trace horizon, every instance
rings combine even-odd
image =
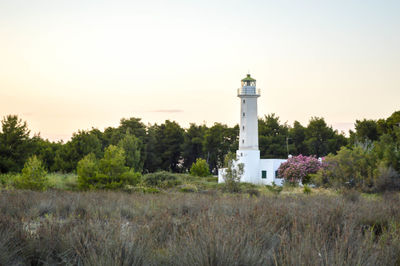
[[[0,3],[0,59],[0,117],[14,113],[27,123],[32,133],[40,133],[44,139],[68,141],[75,131],[118,126],[121,118],[138,117],[146,124],[162,123],[166,120],[176,121],[185,129],[191,123],[212,125],[217,122],[233,126],[239,122],[239,100],[235,95],[241,79],[249,72],[257,81],[257,87],[261,89],[261,96],[258,101],[258,117],[273,113],[280,117],[280,121],[292,125],[296,119],[305,127],[313,116],[324,118],[328,125],[347,134],[357,120],[386,118],[399,109],[400,89],[400,36],[398,32],[400,25],[400,1],[348,1],[322,2],[315,0],[290,2],[256,1],[247,2],[237,1],[202,2],[173,0],[140,2],[116,1],[40,1],[8,1]]]

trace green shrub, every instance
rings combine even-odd
[[[376,171],[374,182],[374,191],[377,192],[392,191],[396,191],[400,190],[400,177],[399,173],[390,166],[389,167],[382,165],[381,164]]]
[[[160,190],[156,188],[148,187],[143,187],[143,193],[147,193],[154,194],[160,193]]]
[[[48,180],[46,176],[47,173],[41,161],[35,156],[30,157],[25,164],[20,177],[16,179],[16,188],[35,190],[45,190],[48,184]]]
[[[312,190],[311,189],[308,185],[304,185],[303,189],[303,193],[306,194],[311,194]]]
[[[95,155],[93,153],[89,153],[91,154],[86,155],[83,159],[78,162],[77,169],[78,178],[77,179],[78,187],[82,189],[88,189],[94,187],[97,181],[96,176],[98,172],[98,162]]]
[[[193,163],[190,169],[190,174],[192,175],[201,177],[205,177],[210,175],[209,166],[205,159],[198,158],[195,163]]]
[[[198,192],[198,190],[196,186],[191,184],[184,184],[186,185],[182,185],[179,190],[181,192],[185,192],[183,193],[190,192]]]
[[[77,175],[72,173],[67,174],[59,173],[51,173],[47,175],[47,177],[49,181],[49,187],[54,189],[65,190],[77,190]]]
[[[223,174],[224,183],[224,187],[227,191],[232,193],[235,192],[239,192],[240,190],[240,181],[244,171],[244,164],[242,163],[238,163],[237,164],[238,160],[235,153],[229,152],[225,157],[224,164],[226,168],[223,170],[225,170]]]
[[[179,185],[181,182],[175,174],[165,171],[160,171],[153,173],[147,174],[143,176],[143,183],[147,186],[153,187],[170,188]]]
[[[273,181],[272,185],[266,185],[266,188],[271,192],[277,195],[280,194],[283,189],[283,187],[281,186],[277,186]]]
[[[313,178],[312,182],[316,185],[326,187],[358,189],[365,191],[369,191],[373,185],[373,174],[375,167],[375,161],[369,151],[360,147],[354,147],[352,150],[343,146],[336,155],[328,155],[324,161],[324,166],[311,178]]]
[[[15,182],[15,180],[19,178],[20,175],[19,174],[11,173],[8,173],[4,174],[0,174],[0,185],[1,185],[7,188],[7,187],[11,187],[14,186]]]
[[[99,162],[93,153],[86,156],[80,161],[79,160],[77,169],[78,177],[78,184],[79,188],[84,189],[100,188],[101,189],[112,189],[121,188],[127,185],[137,185],[140,181],[141,175],[133,170],[125,166],[125,156],[123,148],[111,145],[105,150],[104,156]]]

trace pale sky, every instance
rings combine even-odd
[[[139,117],[146,123],[160,123],[167,119],[174,120],[186,128],[190,122],[212,124],[218,121],[232,126],[239,122],[239,100],[235,95],[241,79],[250,71],[262,93],[259,99],[259,116],[275,112],[283,122],[297,120],[306,125],[311,116],[324,117],[328,124],[339,130],[348,129],[356,119],[368,118],[372,119],[385,118],[400,108],[400,1],[337,0],[291,1],[193,1],[187,0],[151,1],[122,1],[0,0],[0,115],[17,114],[27,122],[31,131],[51,140],[68,140],[73,132],[94,127],[102,130],[108,126],[118,126],[120,118]]]

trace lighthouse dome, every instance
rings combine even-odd
[[[256,87],[256,79],[252,78],[250,74],[246,74],[248,75],[243,79],[242,78],[241,83],[242,87],[247,86],[252,86]]]

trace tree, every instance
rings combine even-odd
[[[109,127],[108,127],[104,130],[102,142],[103,149],[104,149],[110,145],[117,145],[119,141],[123,138],[123,135],[127,132],[123,132],[117,128]]]
[[[222,167],[224,162],[224,158],[231,148],[231,144],[233,140],[237,138],[237,134],[234,138],[231,133],[230,135],[231,131],[227,126],[220,123],[216,123],[208,129],[205,135],[204,140],[204,150],[207,162],[210,166],[210,170],[215,173],[217,172],[218,168]]]
[[[190,174],[195,176],[204,177],[205,177],[210,175],[209,167],[205,159],[198,158],[195,163],[193,163],[190,169]]]
[[[265,115],[263,119],[258,119],[259,143],[260,153],[261,157],[266,158],[287,158],[286,138],[288,135],[288,131],[289,129],[286,123],[282,125],[280,124],[279,117],[275,116],[275,114]]]
[[[387,129],[388,127],[388,133],[392,133],[393,132],[395,128],[400,128],[400,111],[397,111],[392,114],[391,115],[391,116],[386,119]]]
[[[380,140],[373,143],[373,147],[371,151],[374,158],[377,161],[382,165],[386,167],[391,167],[400,172],[400,128],[395,128],[392,134],[384,134],[378,139]]]
[[[45,168],[49,171],[57,171],[61,170],[57,168],[55,164],[56,155],[58,150],[62,148],[63,144],[62,142],[50,142],[49,140],[45,140],[40,137],[40,135],[37,135],[32,138],[33,145],[34,147],[34,151],[33,153],[42,161]]]
[[[93,153],[99,159],[102,155],[102,144],[98,137],[93,132],[89,131],[79,130],[78,133],[74,133],[70,141],[63,145],[57,152],[55,160],[55,168],[65,172],[71,172],[75,170],[79,161],[88,154]]]
[[[96,157],[93,153],[90,153],[78,162],[77,169],[77,173],[78,177],[77,179],[78,187],[85,190],[88,189],[95,187],[97,182],[97,178],[96,177],[98,173],[99,168],[98,167],[98,161]]]
[[[32,154],[33,150],[33,146],[31,141],[29,137],[30,131],[28,130],[27,123],[19,119],[17,115],[6,115],[1,122],[2,126],[2,130],[0,133],[0,172],[18,172],[22,169],[27,158]]]
[[[127,172],[129,168],[125,166],[126,159],[124,150],[120,147],[111,145],[104,151],[104,156],[99,162],[99,170],[101,174],[106,176],[111,182],[120,182],[120,178],[123,173]]]
[[[366,150],[359,146],[357,146],[352,149],[344,147],[341,148],[336,155],[331,154],[326,157],[324,161],[324,165],[313,178],[313,182],[317,185],[328,187],[334,187],[338,188],[343,187],[360,189],[366,191],[367,191],[373,187],[374,169],[376,169],[376,162],[371,155],[370,151]]]
[[[144,172],[155,172],[160,169],[161,169],[161,159],[157,150],[158,143],[157,138],[158,127],[159,127],[156,123],[155,125],[149,126],[147,129],[147,133],[145,139],[145,152],[146,156],[144,160]]]
[[[127,166],[134,169],[135,171],[142,172],[143,168],[143,161],[141,158],[141,150],[142,144],[141,142],[135,135],[127,134],[124,138],[119,141],[118,146],[122,148],[123,148],[124,151],[126,156],[126,166]]]
[[[24,166],[22,170],[22,174],[17,180],[17,187],[22,189],[41,190],[45,190],[48,184],[48,180],[46,176],[47,173],[41,161],[36,157],[38,156],[34,155],[28,159]]]
[[[310,155],[314,155],[318,157],[325,156],[330,153],[335,153],[343,146],[347,144],[347,139],[342,134],[338,134],[337,131],[328,126],[323,118],[312,117],[307,127],[306,134],[306,139],[305,143],[308,151]]]
[[[239,186],[241,178],[244,172],[244,164],[242,163],[238,163],[238,160],[235,153],[230,152],[225,156],[224,163],[225,168],[224,170],[223,177],[225,184],[225,186],[229,192],[239,192],[240,190],[240,186]]]
[[[179,124],[174,121],[172,122],[166,119],[165,123],[156,128],[156,139],[157,141],[156,146],[156,150],[161,159],[161,163],[160,168],[164,170],[169,170],[174,172],[178,172],[181,166],[181,162],[182,146],[184,139],[183,135],[184,131]]]
[[[118,130],[123,134],[127,133],[128,130],[130,135],[131,134],[132,134],[141,140],[143,140],[146,134],[146,129],[145,125],[141,122],[141,118],[136,118],[132,117],[128,119],[121,118],[120,122],[120,126],[118,128]]]
[[[184,142],[182,147],[183,153],[182,151],[182,156],[184,160],[184,168],[189,169],[191,165],[195,162],[197,158],[205,158],[204,149],[203,145],[205,136],[207,129],[206,125],[201,125],[197,126],[195,123],[191,123],[189,128],[185,131],[184,136]]]
[[[363,141],[368,140],[373,141],[378,140],[379,137],[378,128],[377,122],[374,120],[369,120],[365,119],[363,120],[356,120],[355,127],[356,132],[355,130],[357,140],[362,142]]]
[[[109,189],[120,188],[128,184],[135,185],[140,181],[140,174],[125,166],[125,154],[123,148],[111,145],[105,149],[103,158],[99,160],[91,153],[78,162],[77,170],[78,176],[78,186],[83,189],[93,189],[91,188]]]
[[[293,155],[297,155],[301,154],[306,155],[308,154],[307,147],[305,143],[306,135],[306,127],[302,126],[300,122],[294,120],[293,127],[289,129],[289,138],[288,143],[292,143],[292,144],[289,149],[289,153]]]

